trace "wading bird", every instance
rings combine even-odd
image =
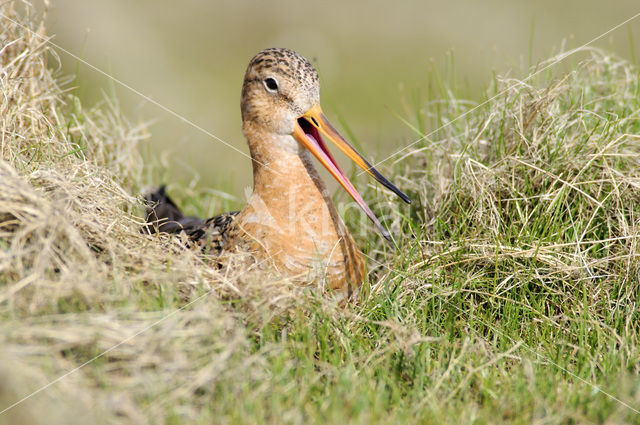
[[[243,82],[241,104],[243,131],[248,143],[253,166],[253,191],[245,208],[238,212],[222,214],[207,220],[185,217],[165,193],[163,188],[147,197],[153,203],[147,214],[148,227],[151,231],[174,232],[184,231],[192,241],[214,252],[244,248],[260,261],[267,260],[280,274],[302,282],[323,282],[339,300],[347,299],[360,286],[364,278],[363,255],[338,214],[327,189],[312,162],[311,153],[328,170],[373,222],[385,238],[391,239],[388,233],[341,170],[323,140],[324,136],[371,176],[409,204],[411,200],[383,176],[339,134],[324,115],[319,103],[319,81],[317,72],[307,60],[292,50],[281,48],[270,48],[260,52],[249,62]]]

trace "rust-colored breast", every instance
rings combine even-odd
[[[259,261],[267,261],[278,273],[304,283],[315,283],[326,285],[326,289],[332,291],[338,299],[347,299],[360,287],[364,278],[364,263],[362,254],[337,212],[325,187],[306,152],[280,152],[273,158],[261,162],[269,167],[254,164],[254,191],[245,207],[234,220],[228,241],[231,246],[240,244],[253,253]]]

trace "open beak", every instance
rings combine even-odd
[[[293,132],[293,137],[310,151],[333,176],[366,213],[386,239],[391,240],[390,236],[339,167],[322,139],[321,134],[334,144],[353,161],[375,179],[396,194],[407,203],[411,202],[410,198],[383,176],[359,153],[341,136],[324,115],[320,106],[315,105],[298,119]]]

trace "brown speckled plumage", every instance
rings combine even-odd
[[[184,232],[188,237],[192,247],[200,247],[208,253],[219,255],[225,248],[229,233],[228,229],[231,222],[237,215],[239,211],[224,213],[205,220],[192,216],[185,216],[175,203],[166,193],[166,186],[161,186],[160,188],[145,195],[147,206],[145,217],[147,223],[144,228],[144,232],[151,234],[160,232],[165,233],[175,233]]]

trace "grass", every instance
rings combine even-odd
[[[486,96],[501,95],[453,123],[452,119],[476,105],[459,99],[444,77],[434,80],[439,94],[417,102],[408,120],[420,136],[451,122],[418,144],[399,163],[387,162],[386,170],[415,201],[410,210],[370,185],[363,190],[367,200],[383,199],[375,207],[397,237],[396,246],[383,243],[369,224],[347,218],[370,259],[366,295],[360,303],[341,310],[326,298],[249,270],[219,271],[204,257],[183,249],[179,240],[140,234],[141,192],[155,171],[145,169],[138,149],[146,136],[144,127],[128,123],[112,99],[91,109],[80,104],[55,72],[57,58],[41,39],[3,19],[1,62],[0,266],[0,411],[69,371],[73,372],[0,416],[1,423],[427,423],[640,423],[640,404],[638,219],[640,211],[639,75],[637,67],[599,50],[589,50],[564,73],[548,73],[526,82],[513,78],[496,78]],[[189,208],[228,206],[229,200],[213,192],[188,198]],[[36,16],[17,16],[10,2],[1,4],[0,11],[44,34]]]

